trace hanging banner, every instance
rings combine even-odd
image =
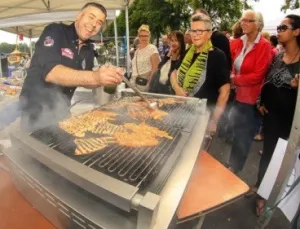
[[[24,38],[24,34],[18,34],[20,42],[21,40],[22,42]]]

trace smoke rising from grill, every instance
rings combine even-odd
[[[30,90],[22,91],[20,98],[20,107],[22,111],[21,128],[25,130],[30,132],[56,123],[70,116],[70,102],[72,97],[74,93],[75,88],[63,88],[59,86],[43,82],[46,86],[44,88],[39,85],[33,86]],[[69,95],[62,93],[67,91],[65,90],[69,90]]]

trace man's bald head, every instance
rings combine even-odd
[[[162,36],[162,42],[164,45],[168,45],[169,41],[169,39],[168,34],[167,36],[166,34]]]

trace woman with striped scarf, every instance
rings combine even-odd
[[[206,98],[209,106],[214,110],[209,124],[208,131],[212,133],[216,131],[217,124],[226,106],[230,90],[230,70],[224,52],[217,48],[214,48],[210,40],[212,33],[212,24],[209,17],[202,15],[194,15],[191,20],[191,26],[190,33],[192,37],[193,45],[187,50],[179,69],[174,71],[171,76],[171,84],[176,95],[183,96],[191,96],[201,98],[201,99]]]

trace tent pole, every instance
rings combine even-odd
[[[126,46],[127,56],[126,61],[127,67],[126,65],[127,69],[127,77],[130,77],[130,61],[131,63],[130,56],[130,52],[129,48],[130,50],[129,41],[129,22],[128,9],[129,1],[127,0],[125,0],[126,5],[125,8],[125,15],[126,31],[126,44],[127,42]]]
[[[119,66],[119,53],[118,38],[117,25],[117,21],[115,17],[114,22],[114,28],[115,42],[116,58],[116,65]]]
[[[19,38],[19,31],[18,33],[19,29],[18,31],[18,26],[16,26],[16,35],[17,33],[16,40],[16,50],[20,49],[19,48],[18,42]]]
[[[30,53],[30,57],[32,57],[32,53],[33,55],[32,50],[32,29],[30,29],[29,32],[29,37],[30,45],[29,43]]]
[[[0,56],[0,77],[3,77],[2,68],[2,58]]]

